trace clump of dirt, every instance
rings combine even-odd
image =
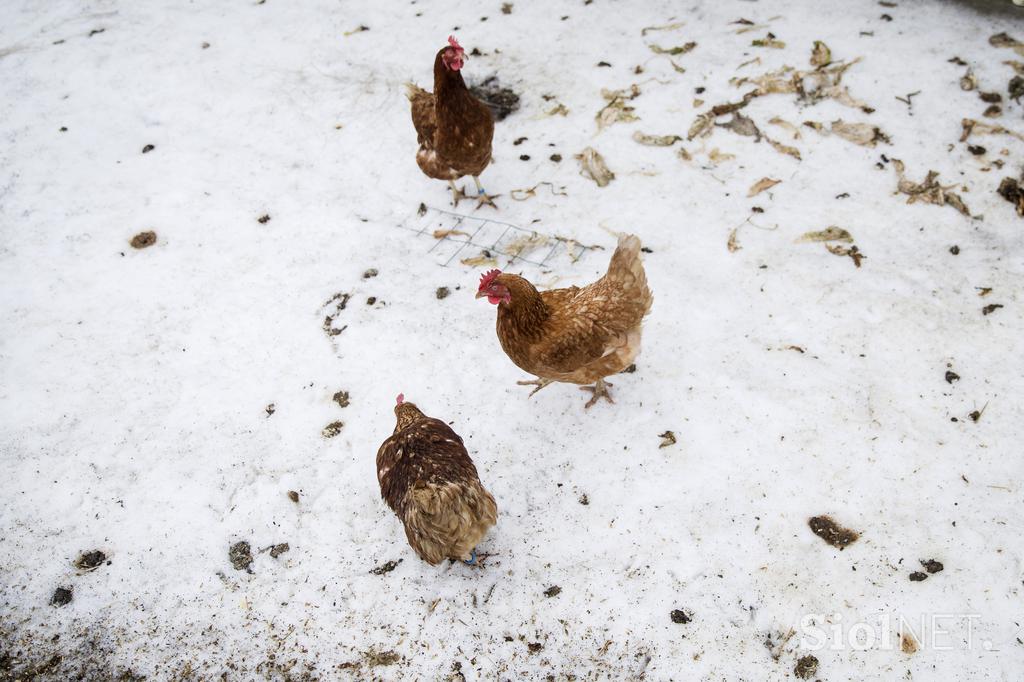
[[[940,562],[934,559],[930,559],[928,560],[919,560],[920,563],[929,574],[934,574],[944,570],[944,565]]]
[[[54,592],[49,603],[55,606],[61,606],[69,604],[73,599],[73,587],[57,587]]]
[[[910,581],[916,582],[920,582],[926,580],[929,576],[927,574],[919,571],[914,571],[909,576]]]
[[[299,492],[292,490],[288,490],[287,494],[290,500],[294,503],[299,503],[300,497]]]
[[[402,659],[396,652],[390,650],[381,652],[369,651],[364,654],[364,662],[371,667],[386,666],[394,665]]]
[[[83,553],[74,562],[75,567],[81,570],[87,571],[91,571],[108,562],[105,553],[99,550],[95,550]]]
[[[149,247],[156,243],[157,237],[156,233],[153,231],[144,231],[137,234],[131,239],[130,244],[134,249],[141,249]]]
[[[148,153],[154,149],[156,147],[152,144],[146,144],[142,149],[142,153],[144,154]]]
[[[856,541],[861,535],[857,532],[841,526],[833,520],[830,516],[824,515],[812,517],[808,520],[808,524],[813,533],[822,539],[831,546],[837,547],[841,550]]]
[[[332,400],[338,404],[342,408],[348,407],[350,403],[350,396],[348,391],[341,390],[337,392],[333,395]]]
[[[375,304],[377,302],[377,298],[375,296],[371,296],[367,298],[366,303],[366,304],[371,306]]]
[[[322,436],[325,438],[332,438],[338,435],[344,427],[344,423],[341,421],[333,421],[322,429]]]
[[[584,492],[579,498],[579,504],[583,505],[584,506],[588,506],[590,503],[588,495]]]
[[[279,544],[272,546],[269,551],[271,557],[276,558],[282,554],[288,552],[290,549],[290,545],[287,543],[279,543]]]
[[[692,614],[687,612],[682,609],[676,609],[671,611],[670,618],[673,623],[680,624],[686,624],[692,621]]]
[[[561,593],[562,589],[560,586],[554,585],[546,589],[544,592],[545,597],[550,598],[554,597]]]
[[[510,89],[501,87],[497,77],[493,75],[488,77],[478,84],[473,85],[469,87],[470,92],[490,108],[496,121],[501,121],[519,109],[519,95]]]
[[[271,220],[271,218],[269,214],[265,214],[260,217],[256,220],[261,224],[265,224]]]
[[[379,274],[378,270],[374,268],[370,268],[365,271],[362,275],[363,279],[367,279],[375,277]]]
[[[272,416],[276,411],[276,406],[274,403],[270,403],[265,407],[265,411],[268,417]]]
[[[539,653],[543,649],[543,645],[539,642],[532,642],[527,644],[528,651],[532,654]]]
[[[999,309],[1005,307],[1001,304],[989,304],[982,308],[982,314],[986,316],[994,312]]]
[[[794,668],[794,675],[801,679],[809,679],[817,674],[819,663],[818,659],[812,655],[808,655],[799,658]]]
[[[1013,205],[1018,216],[1024,217],[1024,190],[1017,179],[1011,177],[1007,177],[1002,180],[997,190],[998,194]]]
[[[960,380],[960,376],[956,373],[948,369],[945,374],[945,379],[947,383],[951,384],[955,381]]]
[[[447,287],[441,286],[443,287],[438,287],[435,293],[437,299],[440,300],[445,298],[450,295],[450,289]]]
[[[351,297],[350,293],[338,292],[326,301],[322,307],[326,308],[334,303],[334,312],[326,315],[322,327],[323,330],[328,337],[333,337],[342,333],[347,328],[347,324],[339,328],[334,328],[334,321],[338,314],[346,308],[347,304]]]
[[[250,567],[253,561],[250,545],[247,541],[239,541],[230,546],[229,551],[229,559],[235,570],[244,570],[251,572]]]
[[[371,570],[370,573],[376,575],[382,575],[392,572],[404,559],[399,559],[397,560],[390,560],[379,566]]]

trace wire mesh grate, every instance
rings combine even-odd
[[[554,269],[575,264],[596,247],[581,244],[570,239],[520,227],[513,224],[489,218],[461,214],[441,209],[422,206],[398,226],[433,242],[427,252],[441,266],[465,265],[476,268],[491,259],[500,267],[506,268],[516,265],[537,267],[543,269]]]

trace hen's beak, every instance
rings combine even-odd
[[[476,299],[487,297],[487,293],[483,291],[478,291],[475,296],[475,300]]]

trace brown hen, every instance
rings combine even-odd
[[[448,557],[474,563],[476,559],[475,547],[496,520],[497,508],[493,497],[481,484],[475,467],[458,435],[443,421],[425,416],[414,404],[406,402],[400,393],[395,409],[397,424],[392,435],[381,445],[376,457],[377,475],[382,497],[403,523],[409,543],[421,559],[435,566]]]
[[[471,175],[476,184],[479,197],[478,207],[487,204],[496,208],[492,197],[486,194],[478,177],[491,161],[494,125],[493,116],[489,108],[470,93],[461,74],[466,55],[453,36],[449,36],[449,45],[438,51],[434,61],[434,92],[430,93],[412,83],[407,84],[407,95],[410,100],[412,119],[417,132],[419,145],[416,162],[428,177],[448,181],[453,191],[454,205],[467,195],[455,185],[455,181],[466,175]]]
[[[562,382],[593,385],[580,388],[594,393],[586,405],[587,409],[602,397],[613,403],[604,378],[621,371],[633,363],[640,350],[642,320],[651,308],[653,298],[640,257],[641,241],[634,235],[621,235],[604,278],[584,287],[571,287],[540,292],[528,281],[522,277],[493,270],[483,275],[476,298],[486,297],[490,303],[497,305],[497,334],[504,351],[517,366],[537,376],[537,380],[518,383],[537,386],[530,395],[552,382]]]

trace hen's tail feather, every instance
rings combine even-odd
[[[626,291],[632,292],[643,301],[644,309],[643,314],[647,314],[653,302],[653,296],[647,284],[646,275],[641,258],[641,241],[637,236],[629,234],[620,234],[618,244],[609,264],[607,277],[615,281]]]
[[[406,94],[407,98],[411,101],[423,96],[428,96],[431,94],[414,83],[410,82],[405,83]]]

